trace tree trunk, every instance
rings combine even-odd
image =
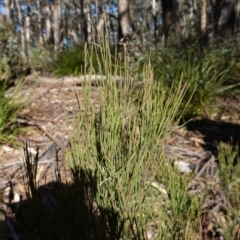
[[[238,32],[240,29],[240,1],[237,1],[236,8],[236,23],[235,32]]]
[[[84,9],[85,12],[84,13],[86,21],[85,21],[87,33],[87,43],[91,42],[92,38],[92,34],[91,36],[92,32],[91,19],[90,9],[89,4],[87,4]]]
[[[66,42],[71,45],[72,43],[77,44],[79,44],[79,32],[81,28],[81,25],[79,19],[79,14],[77,9],[78,9],[74,1],[73,0],[73,5],[71,6],[68,4],[66,4],[65,9],[66,7],[65,14],[65,30],[67,37],[68,41]],[[73,10],[75,14],[72,14]],[[77,22],[77,24],[74,24],[74,22]]]
[[[68,46],[71,41],[70,36],[70,30],[68,29],[71,29],[72,25],[71,27],[71,22],[68,20],[70,20],[69,17],[70,16],[69,12],[69,8],[70,8],[68,4],[66,2],[64,8],[65,8],[63,20],[65,21],[63,21],[64,23],[63,25],[65,36],[66,41]]]
[[[118,39],[120,40],[127,37],[131,38],[133,31],[132,26],[132,22],[130,14],[130,1],[126,0],[118,0]]]
[[[154,39],[156,42],[157,36],[157,5],[156,0],[152,0],[152,12],[154,27]]]
[[[75,21],[78,24],[71,24],[71,29],[69,30],[69,34],[73,37],[74,41],[75,43],[77,39],[78,42],[84,41],[84,37],[82,33],[83,28],[82,27],[82,18],[81,14],[82,14],[81,10],[81,6],[80,5],[78,6],[79,1],[77,2],[76,3],[75,0],[73,1],[73,5],[75,13],[75,17],[72,16],[71,18],[71,22]],[[79,11],[80,9],[80,13]]]
[[[38,41],[41,46],[43,43],[42,27],[41,24],[42,17],[41,10],[40,1],[38,0],[36,2],[37,7],[36,5],[37,13],[37,25],[38,33],[37,31],[38,37]]]
[[[51,20],[51,16],[53,15],[52,13],[53,11],[51,3],[50,4],[48,0],[45,0],[45,7],[44,5],[45,13],[45,28],[44,41],[48,43],[49,45],[53,45],[54,44],[53,31],[53,24]]]
[[[53,20],[53,25],[54,29],[53,27],[54,35],[54,46],[55,50],[58,50],[60,46],[60,27],[61,7],[60,2],[59,0],[55,0],[54,3]]]
[[[12,0],[5,0],[5,4],[6,16],[7,23],[9,23],[9,24],[13,22],[12,19],[13,21],[12,17],[12,13],[13,5]]]
[[[237,5],[237,1],[239,0],[216,0],[215,11],[215,17],[216,33],[222,40],[226,40],[232,37],[233,37],[236,23],[237,11],[236,13]]]
[[[99,9],[98,18],[97,29],[97,33],[98,37],[102,38],[103,36],[104,30],[103,32],[104,28],[104,25],[106,20],[105,16],[104,7],[104,0],[100,0],[99,3]]]
[[[201,11],[200,24],[201,38],[203,42],[206,42],[207,40],[207,1],[205,0],[201,0]]]
[[[79,1],[81,2],[81,24],[82,36],[83,36],[82,38],[83,42],[88,42],[88,30],[87,21],[86,17],[87,17],[85,13],[86,12],[85,7],[84,3],[85,4],[84,0]]]
[[[170,33],[181,34],[180,16],[179,12],[178,1],[176,0],[162,0],[162,9],[163,27],[163,31],[164,39],[167,39],[170,34]]]
[[[19,3],[19,0],[15,0],[16,7],[17,9],[18,19],[20,26],[21,42],[21,52],[23,57],[26,57],[26,50],[25,37],[25,33],[24,29],[25,29],[24,27],[22,15],[22,11]]]
[[[31,39],[30,34],[30,8],[31,7],[27,6],[27,15],[25,19],[25,34],[26,42],[29,43],[30,43]]]

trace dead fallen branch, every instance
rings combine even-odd
[[[33,120],[25,116],[21,119],[17,119],[22,123],[24,123],[32,126],[36,126],[38,128],[43,132],[54,142],[55,142],[58,147],[64,152],[66,147],[61,141],[52,134],[44,127],[39,124]],[[68,144],[69,143],[65,144],[68,145]]]
[[[86,75],[74,77],[68,76],[60,78],[47,77],[33,76],[32,75],[25,78],[29,81],[34,81],[38,83],[40,85],[49,86],[53,86],[57,85],[62,86],[79,85],[83,85],[85,83],[89,82],[93,85],[97,85],[104,81],[109,80],[112,80],[120,83],[123,82],[124,78],[120,76],[111,76],[111,79],[107,76],[103,75]]]

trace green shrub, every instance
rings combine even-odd
[[[176,116],[187,89],[187,84],[179,80],[178,85],[171,88],[165,88],[163,80],[155,82],[152,66],[147,64],[141,74],[141,81],[133,76],[131,67],[125,58],[125,64],[113,62],[108,43],[101,50],[98,57],[98,67],[95,69],[90,57],[89,68],[84,67],[87,62],[83,62],[83,73],[90,75],[99,72],[108,76],[107,80],[103,80],[98,88],[99,100],[99,108],[93,105],[91,94],[92,87],[90,82],[85,81],[81,93],[81,97],[77,97],[80,109],[76,113],[74,132],[70,139],[70,147],[65,154],[65,158],[72,171],[72,183],[61,185],[60,190],[56,194],[56,209],[49,211],[43,208],[40,199],[36,199],[34,195],[38,196],[35,182],[36,174],[36,168],[26,167],[29,177],[28,188],[30,205],[28,213],[31,218],[27,227],[26,235],[31,239],[33,232],[38,239],[142,239],[146,239],[145,233],[151,223],[156,223],[158,230],[158,239],[195,239],[195,234],[198,230],[195,224],[198,220],[200,213],[201,199],[189,197],[187,191],[191,176],[181,176],[164,155],[164,146],[177,125],[178,120]],[[153,192],[152,185],[157,180],[165,186],[165,194]],[[114,80],[119,73],[119,69],[123,69],[121,76],[123,77],[122,84]],[[160,207],[158,211],[153,208],[156,204]],[[26,161],[26,166],[32,164]],[[32,157],[27,155],[26,160]],[[34,178],[32,172],[35,172]],[[102,63],[99,59],[103,59]]]
[[[163,236],[162,240],[163,239],[181,239],[190,240],[196,239],[197,228],[199,227],[202,212],[201,208],[203,203],[204,198],[207,193],[203,192],[197,196],[189,196],[188,191],[189,185],[193,178],[193,175],[186,175],[184,176],[179,173],[175,166],[168,163],[171,161],[165,161],[159,165],[158,178],[161,183],[165,186],[165,201],[163,202],[159,212],[159,218],[162,220],[159,224],[159,228],[160,232]]]
[[[192,95],[191,103],[189,103],[184,115],[186,119],[196,115],[207,115],[207,109],[211,103],[211,101],[225,93],[229,90],[237,86],[236,84],[231,84],[230,81],[235,76],[236,66],[236,59],[233,58],[230,51],[224,51],[224,49],[208,48],[201,48],[198,46],[191,46],[185,49],[164,49],[156,51],[150,57],[150,61],[154,71],[155,78],[158,79],[163,78],[165,86],[169,88],[173,85],[178,86],[179,79],[183,76],[183,82],[188,82],[189,86],[188,90],[182,103],[182,107],[185,107],[186,103]]]
[[[239,154],[238,149],[234,149],[234,147],[228,144],[220,143],[218,146],[218,151],[219,169],[218,173],[219,183],[220,189],[226,197],[226,202],[227,206],[224,210],[224,216],[222,216],[223,221],[219,222],[222,223],[223,235],[226,239],[233,239],[239,234],[237,228],[239,225],[239,216],[240,194],[239,188],[240,186],[239,178],[240,172],[240,159],[238,155]]]
[[[20,71],[22,59],[21,54],[19,50],[19,45],[17,37],[18,36],[14,33],[13,26],[9,24],[0,24],[0,60],[1,58],[0,65],[0,81],[5,79],[5,80],[16,74]]]
[[[104,209],[111,209],[118,215],[118,220],[112,232],[116,229],[121,230],[119,238],[114,238],[112,234],[112,239],[143,239],[143,229],[146,224],[152,220],[151,216],[153,211],[149,205],[149,200],[145,198],[149,188],[149,184],[153,181],[156,173],[154,167],[164,160],[162,147],[169,137],[173,126],[174,119],[184,95],[186,91],[186,85],[180,81],[178,88],[170,90],[167,94],[160,81],[153,81],[153,73],[150,65],[145,66],[142,77],[144,81],[136,90],[131,73],[131,68],[126,61],[123,73],[124,80],[123,84],[116,84],[115,78],[117,71],[112,70],[111,60],[109,49],[105,45],[101,53],[104,60],[104,66],[103,70],[108,77],[107,81],[102,81],[100,92],[100,110],[95,109],[90,98],[91,85],[86,82],[84,86],[82,96],[84,100],[84,112],[80,114],[75,126],[76,131],[71,140],[71,150],[67,153],[66,157],[72,169],[79,167],[87,171],[92,171],[95,175],[96,182],[95,195],[95,200],[98,206]],[[147,179],[148,184],[142,184],[143,176],[148,170],[152,172]],[[152,198],[151,203],[156,199]],[[136,98],[133,97],[133,91]]]
[[[30,70],[34,72],[39,71],[44,74],[47,70],[48,71],[49,66],[52,64],[54,57],[54,52],[49,49],[48,48],[39,46],[40,47],[28,47],[28,54],[27,59],[26,66],[30,68]]]
[[[23,100],[19,101],[19,97],[17,97],[17,94],[22,84],[22,82],[21,82],[16,86],[14,91],[11,96],[12,97],[5,98],[5,93],[9,83],[9,81],[5,80],[0,82],[0,143],[7,143],[16,144],[16,135],[20,130],[17,123],[16,122],[17,115],[19,111],[20,111],[24,104]]]
[[[0,82],[5,80],[5,81],[9,79],[10,78],[12,73],[11,70],[9,63],[9,60],[7,56],[5,55],[4,54],[1,58],[0,63]]]
[[[61,51],[61,52],[57,53],[56,57],[51,66],[50,69],[54,74],[59,77],[64,76],[75,76],[80,75],[84,73],[88,74],[90,72],[94,69],[95,74],[104,74],[108,73],[105,70],[106,65],[104,62],[104,57],[109,57],[111,62],[111,68],[118,71],[120,74],[120,69],[116,67],[118,64],[117,55],[114,48],[108,50],[111,52],[109,56],[103,56],[101,53],[101,47],[94,45],[75,45]]]
[[[76,45],[63,50],[57,54],[56,58],[52,65],[50,69],[55,75],[59,77],[62,76],[71,76],[69,75],[76,76],[82,74],[85,70],[85,68],[88,72],[92,66],[98,73],[98,61],[99,59],[97,51],[93,48],[88,50],[86,46],[82,45]]]

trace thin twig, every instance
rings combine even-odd
[[[28,120],[24,123],[31,125],[33,125],[37,127],[47,135],[51,140],[55,142],[58,147],[64,152],[66,147],[64,145],[61,141],[54,136],[42,126],[36,122],[25,116],[23,118],[26,120]]]
[[[207,168],[212,165],[215,160],[215,157],[212,155],[210,159],[211,160],[209,160],[205,163],[201,169],[196,175],[197,178],[201,176],[202,176],[202,175]]]
[[[36,97],[32,99],[25,104],[25,106],[29,105],[34,102],[41,98],[49,92],[54,88],[59,85],[59,83],[63,82],[63,78],[60,79],[56,82],[50,87],[43,91],[43,93],[42,93]]]

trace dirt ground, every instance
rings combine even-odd
[[[29,79],[18,94],[23,99],[28,99],[26,105],[19,114],[17,120],[23,127],[24,131],[18,135],[17,140],[22,144],[18,149],[8,145],[0,145],[0,164],[1,168],[0,174],[1,184],[0,189],[5,187],[10,180],[14,183],[16,192],[24,196],[24,190],[22,178],[22,164],[24,156],[24,148],[28,145],[33,154],[35,153],[37,148],[39,149],[40,161],[39,159],[38,184],[40,186],[55,179],[54,170],[51,174],[52,165],[55,165],[56,151],[57,149],[61,163],[65,175],[66,171],[63,156],[63,152],[68,145],[69,141],[69,137],[72,134],[75,115],[78,109],[78,100],[82,109],[83,105],[81,95],[82,87],[73,85],[67,86],[61,86],[63,84],[54,82],[49,84],[43,84],[34,78]],[[98,107],[97,87],[92,87],[91,99],[94,106]],[[67,173],[66,182],[70,177]],[[8,94],[12,94],[10,89]],[[76,93],[78,97],[77,101]]]
[[[71,177],[70,171],[65,163],[63,151],[68,147],[69,141],[69,137],[73,132],[73,124],[76,110],[79,108],[76,96],[76,92],[80,102],[80,111],[83,106],[81,97],[82,91],[82,86],[64,85],[49,78],[48,84],[32,76],[25,84],[19,94],[24,99],[28,99],[27,103],[23,110],[18,114],[18,120],[24,127],[27,131],[20,134],[17,138],[23,145],[17,148],[7,145],[0,145],[0,191],[3,191],[8,185],[9,181],[13,182],[14,189],[14,193],[25,198],[24,176],[23,165],[24,152],[23,148],[27,143],[33,155],[39,147],[39,164],[37,176],[37,185],[42,186],[48,183],[56,180],[55,168],[57,163],[60,168],[61,173],[64,177],[63,181],[70,181]],[[168,142],[166,148],[168,153],[176,153],[181,155],[181,160],[191,165],[195,158],[201,161],[206,160],[208,154],[217,157],[217,144],[220,142],[231,143],[239,147],[240,139],[240,96],[230,96],[221,101],[217,99],[213,107],[215,113],[207,119],[194,119],[174,132]],[[98,91],[98,87],[92,87],[91,97],[93,105],[97,108],[99,107]],[[56,163],[56,151],[58,151],[60,162]],[[10,88],[9,94],[12,92]]]

